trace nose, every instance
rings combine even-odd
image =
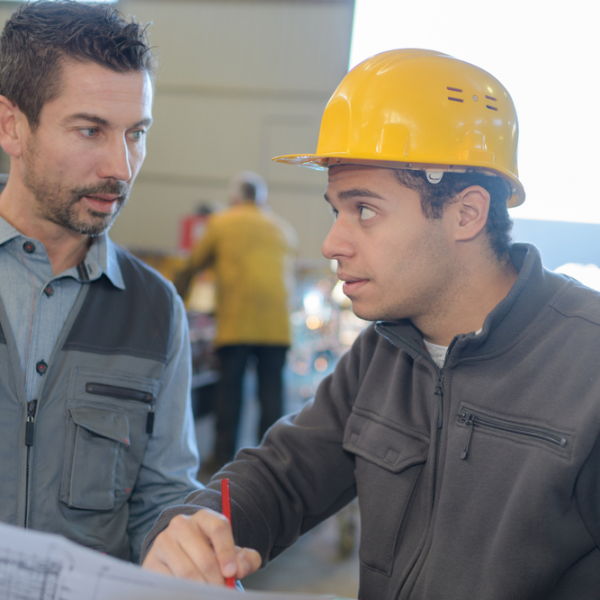
[[[129,181],[132,175],[131,158],[129,148],[125,137],[116,136],[111,142],[105,146],[103,160],[100,169],[99,176],[103,178],[110,178],[122,181]]]
[[[338,260],[343,258],[347,258],[353,255],[355,251],[354,244],[352,241],[348,227],[345,224],[342,217],[338,217],[331,228],[323,243],[321,248],[323,256],[332,260]]]

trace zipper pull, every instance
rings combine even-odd
[[[443,425],[443,373],[440,369],[440,371],[434,393],[438,398],[438,413],[437,428],[441,429]]]
[[[37,404],[37,400],[32,400],[27,403],[27,410],[26,431],[25,442],[26,446],[33,446],[34,426],[34,419],[36,412]]]
[[[463,415],[464,419],[465,417],[465,422],[466,426],[470,427],[467,440],[464,448],[461,454],[461,459],[464,460],[467,458],[472,437],[474,428],[474,414],[468,414],[468,418],[466,411]]]
[[[152,434],[153,432],[155,414],[154,405],[154,400],[152,400],[148,406],[148,412],[146,424],[146,434]]]

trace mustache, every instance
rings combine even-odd
[[[83,196],[105,194],[121,196],[122,201],[128,197],[130,190],[130,186],[125,183],[118,181],[107,181],[97,185],[85,186],[72,189],[71,193],[73,199],[73,203],[80,201]]]

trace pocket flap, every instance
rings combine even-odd
[[[129,429],[129,423],[126,414],[112,410],[108,410],[96,407],[86,406],[71,406],[69,409],[75,424],[95,434],[129,446],[130,442]]]
[[[394,424],[387,425],[366,416],[352,413],[347,421],[343,445],[344,449],[357,455],[391,472],[398,473],[413,465],[425,463],[429,449],[429,440],[415,432]]]

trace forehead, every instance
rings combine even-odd
[[[329,167],[328,172],[328,193],[337,190],[341,191],[352,188],[384,189],[389,191],[396,190],[400,184],[396,179],[392,169],[353,164],[344,164]]]
[[[81,62],[67,59],[62,62],[60,75],[61,79],[60,91],[57,97],[43,106],[40,121],[44,122],[44,117],[67,117],[72,114],[91,114],[104,119],[109,122],[136,122],[151,117],[152,99],[153,92],[150,77],[146,71],[131,71],[123,73],[116,72],[92,62]]]

